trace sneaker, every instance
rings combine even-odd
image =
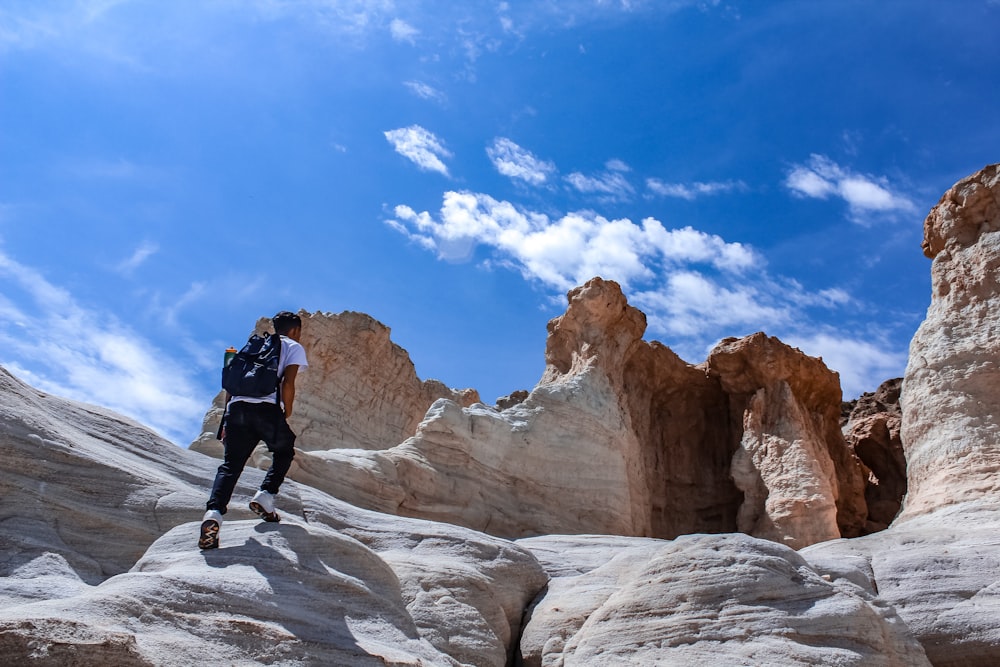
[[[218,548],[219,544],[219,536],[222,520],[222,514],[216,510],[208,510],[203,518],[198,545],[201,550]]]
[[[249,504],[250,509],[256,513],[263,520],[267,522],[276,522],[280,521],[280,517],[275,511],[275,499],[273,494],[263,490],[259,490]]]

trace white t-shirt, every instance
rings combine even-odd
[[[282,347],[279,360],[278,377],[283,378],[287,366],[292,365],[298,365],[300,370],[308,366],[308,362],[304,348],[301,344],[283,335],[281,335],[281,342]],[[275,391],[270,394],[262,397],[236,396],[231,398],[230,403],[238,401],[257,403],[275,402]]]

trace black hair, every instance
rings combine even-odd
[[[281,311],[272,318],[272,321],[276,334],[285,334],[297,327],[301,327],[302,323],[301,319],[298,315],[288,311]]]

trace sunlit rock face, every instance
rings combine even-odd
[[[523,665],[676,665],[713,667],[719,665],[844,665],[893,667],[930,665],[924,651],[893,608],[883,604],[862,576],[857,582],[814,568],[802,556],[785,546],[739,534],[682,536],[673,541],[607,536],[543,536],[516,542],[534,553],[552,578],[545,593],[529,611],[520,643]]]
[[[504,399],[505,409],[478,404],[464,405],[448,398],[434,402],[413,434],[395,446],[371,450],[375,436],[366,436],[366,446],[348,447],[338,438],[326,450],[317,445],[308,407],[299,416],[304,432],[315,437],[294,463],[290,476],[366,508],[445,521],[508,537],[556,533],[604,533],[668,538],[690,533],[747,532],[795,546],[862,532],[866,516],[862,467],[846,446],[838,424],[840,400],[839,378],[820,361],[763,334],[724,341],[700,367],[687,363],[661,343],[644,341],[645,315],[628,303],[618,284],[597,278],[569,292],[567,312],[549,323],[544,374],[531,392]],[[321,365],[308,371],[312,384],[302,392],[307,406],[317,401],[307,391],[326,392],[322,373],[333,371]],[[319,357],[332,358],[338,346],[352,343],[349,336],[313,345],[330,351]]]
[[[932,296],[927,315],[912,341],[902,391],[902,439],[908,466],[908,493],[900,519],[913,517],[942,507],[1000,492],[1000,410],[997,399],[1000,386],[1000,166],[994,165],[964,179],[947,191],[925,220],[923,250],[932,260]]]

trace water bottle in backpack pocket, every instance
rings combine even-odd
[[[281,350],[281,337],[276,334],[266,334],[262,335],[253,334],[243,348],[232,357],[222,370],[222,386],[231,396],[264,397],[277,392],[279,380],[279,366]]]

